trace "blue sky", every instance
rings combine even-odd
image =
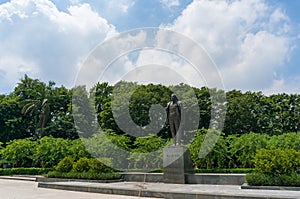
[[[84,61],[92,50],[106,39],[125,31],[138,28],[151,27],[158,27],[175,31],[188,37],[203,47],[217,66],[222,77],[225,90],[237,89],[244,91],[262,91],[267,94],[278,93],[300,93],[300,12],[300,1],[296,0],[281,1],[277,0],[263,0],[221,1],[199,0],[195,1],[187,0],[101,0],[97,1],[87,0],[16,0],[8,1],[0,0],[0,94],[9,94],[25,74],[46,82],[55,81],[57,85],[74,86],[78,72]],[[154,59],[163,61],[162,55],[149,52],[136,55],[137,61],[134,65],[149,64]],[[113,79],[118,80],[123,75],[115,73]],[[170,67],[176,61],[170,60]],[[180,67],[178,62],[173,68]]]

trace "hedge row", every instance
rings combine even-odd
[[[64,158],[54,167],[55,171],[52,171],[48,173],[48,177],[57,178],[65,178],[78,179],[99,180],[107,180],[120,179],[122,175],[118,173],[98,160],[94,158],[89,158],[83,157],[79,159],[79,160],[75,162],[72,157],[69,157],[69,156]]]
[[[81,172],[83,173],[75,172],[68,172],[68,173],[56,171],[52,171],[48,173],[48,177],[51,178],[64,178],[75,179],[79,179],[98,180],[110,180],[121,179],[122,177],[120,173],[113,172],[109,173],[104,173],[86,172]]]
[[[250,173],[254,172],[254,169],[248,168],[234,168],[228,169],[216,168],[214,169],[193,169],[194,173],[228,173],[241,174]]]
[[[256,186],[290,186],[299,187],[300,185],[300,174],[295,173],[289,174],[276,175],[260,173],[252,173],[246,175],[246,180],[249,185]]]
[[[274,149],[270,150],[262,149],[256,154],[254,159],[255,169],[256,173],[248,174],[247,173],[246,180],[249,185],[258,186],[300,186],[300,152],[293,149]]]
[[[296,151],[293,149],[278,149],[270,150],[262,149],[255,155],[254,160],[255,168],[257,172],[262,173],[274,175],[276,175],[298,173],[300,172],[300,151]]]
[[[53,171],[53,169],[49,168],[9,168],[7,169],[0,169],[0,175],[3,176],[20,175],[41,175],[46,174],[51,171]]]

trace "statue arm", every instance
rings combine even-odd
[[[169,122],[169,109],[170,103],[168,103],[166,108],[165,108],[167,116],[166,119],[166,124],[170,123]]]
[[[184,125],[184,120],[185,122],[184,116],[184,112],[182,103],[179,101],[178,104],[179,113],[180,113],[181,124]]]

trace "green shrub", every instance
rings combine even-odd
[[[136,152],[138,153],[132,153],[128,159],[129,163],[129,168],[132,169],[138,168],[143,169],[147,169],[149,170],[161,168],[163,167],[163,154],[161,149],[160,151],[148,153],[142,153]]]
[[[89,159],[85,157],[84,157],[82,158],[81,158],[76,162],[73,164],[73,168],[72,171],[77,172],[88,172],[90,170]]]
[[[104,164],[109,167],[112,167],[113,166],[113,162],[112,158],[97,158],[98,160]]]
[[[246,183],[247,181],[248,185],[255,186],[263,186],[270,185],[271,183],[271,179],[270,175],[265,174],[261,173],[250,173],[252,174],[247,174],[246,177]]]
[[[5,159],[10,162],[12,162],[13,166],[18,167],[31,167],[33,163],[33,154],[35,150],[36,144],[34,140],[30,138],[25,138],[27,139],[18,139],[11,141],[8,142],[6,147],[0,151],[0,155]]]
[[[215,168],[226,168],[228,167],[228,163],[230,158],[228,152],[228,148],[226,140],[221,132],[213,130],[208,130],[203,128],[197,131],[195,138],[192,141],[191,145],[189,147],[191,158],[194,164],[197,168],[208,168],[206,169]],[[205,145],[204,143],[203,145],[204,141],[205,139]]]
[[[59,162],[57,166],[53,167],[55,168],[55,170],[62,172],[70,172],[72,170],[74,162],[73,158],[72,158],[68,156],[69,157],[66,157]]]
[[[112,172],[112,169],[109,167],[105,165],[105,164],[94,158],[92,158],[88,160],[90,170],[89,168],[90,173],[91,172],[101,173],[105,173]]]
[[[252,161],[258,150],[266,148],[267,142],[268,144],[269,136],[267,135],[254,133],[250,133],[239,136],[232,135],[227,138],[229,145],[229,150],[230,156],[232,160],[233,167],[246,168],[253,168],[254,166],[253,161]]]
[[[284,133],[284,134],[276,136],[272,136],[269,141],[267,147],[267,149],[293,149],[297,151],[300,151],[300,133]]]
[[[34,158],[34,164],[38,167],[52,167],[58,164],[61,160],[67,156],[68,156],[72,157],[75,161],[82,157],[90,157],[80,139],[74,140],[65,139],[61,138],[57,138],[49,137],[45,136],[37,141],[37,144],[35,148],[33,156]]]
[[[8,168],[12,166],[13,164],[13,163],[7,160],[2,159],[1,161],[0,159],[0,168],[4,168],[4,167]]]
[[[34,140],[29,138],[23,139],[18,139],[7,142],[6,148],[0,148],[0,157],[10,162],[15,167],[52,167],[58,164],[64,157],[69,156],[76,160],[77,160],[81,157],[90,157],[90,155],[85,148],[85,146],[80,139],[76,140],[71,140],[67,139],[48,137],[46,136],[38,140]]]
[[[114,170],[95,158],[85,158],[87,157],[80,158],[76,163],[70,156],[66,157],[62,160],[54,167],[56,171],[67,173],[71,171],[80,173],[85,172],[104,173],[112,172]]]
[[[151,170],[153,169],[162,168],[163,166],[163,148],[171,142],[167,142],[161,138],[156,135],[149,135],[151,136],[140,137],[135,140],[133,146],[135,147],[129,157],[127,158],[128,162],[128,168],[131,169],[137,169],[135,168]]]
[[[300,185],[300,174],[295,173],[289,174],[278,175],[259,173],[252,173],[246,175],[246,181],[249,185],[254,186],[290,186],[299,187]]]
[[[239,168],[225,169],[218,168],[214,169],[194,169],[194,173],[236,173],[240,174],[251,173],[255,170],[252,168]]]
[[[46,174],[54,169],[48,168],[9,168],[7,169],[0,169],[0,174],[1,176],[8,175],[8,176],[13,175],[39,175]]]
[[[88,146],[88,151],[90,151],[92,156],[100,159],[104,158],[108,158],[111,159],[112,163],[112,167],[117,168],[122,168],[126,169],[128,166],[127,159],[130,154],[130,148],[127,147],[130,145],[131,141],[129,137],[124,135],[118,135],[112,132],[108,131],[107,133],[102,132],[98,133],[91,137],[86,139],[82,139],[83,142],[85,146]],[[118,157],[116,158],[111,158],[113,157]]]
[[[77,172],[72,172],[66,173],[55,171],[53,171],[48,173],[48,177],[51,178],[62,178],[77,179],[81,179],[98,180],[108,180],[121,179],[122,177],[120,173],[110,172],[112,173],[104,173],[86,172],[79,173]]]
[[[262,149],[255,155],[254,160],[255,168],[258,173],[272,174],[276,175],[277,174],[289,174],[291,173],[300,171],[300,152],[298,152],[292,149],[280,149],[270,150]]]

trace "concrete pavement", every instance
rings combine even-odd
[[[241,186],[235,185],[215,185],[193,184],[176,184],[154,183],[132,182],[101,183],[83,182],[50,182],[48,183],[39,183],[39,187],[46,188],[69,190],[76,190],[86,192],[93,192],[109,194],[117,194],[133,196],[154,197],[174,199],[197,199],[201,198],[206,199],[293,199],[300,199],[300,191],[276,190],[259,190],[241,189]]]
[[[139,199],[139,197],[126,196],[118,195],[111,195],[95,193],[79,192],[61,190],[51,189],[42,189],[37,187],[37,183],[32,181],[25,180],[10,180],[6,179],[0,179],[0,199]]]
[[[113,199],[140,199],[138,198],[149,199],[155,197],[159,198],[180,199],[197,199],[201,198],[206,199],[293,199],[300,199],[300,191],[278,190],[241,189],[241,187],[237,185],[216,185],[194,184],[173,184],[141,182],[124,182],[106,183],[84,182],[78,182],[74,181],[70,182],[42,182],[38,183],[33,181],[36,177],[25,177],[20,176],[8,177],[2,176],[0,179],[0,199],[83,199],[102,199],[106,198]]]

